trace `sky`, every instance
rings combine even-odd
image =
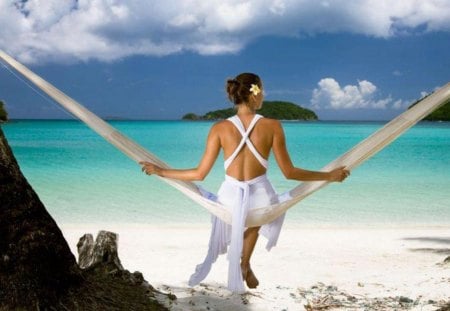
[[[120,1],[116,0],[0,0],[0,48],[27,66],[36,73],[103,118],[173,120],[191,112],[202,114],[212,110],[232,107],[225,97],[224,86],[226,80],[242,72],[255,72],[263,79],[266,100],[286,100],[315,111],[321,120],[389,120],[402,112],[414,101],[450,81],[450,0],[404,0],[400,1],[370,0],[347,1],[341,0],[253,0],[249,1],[211,0]],[[57,104],[32,89],[0,65],[0,99],[5,102],[11,119],[38,119],[71,118]]]

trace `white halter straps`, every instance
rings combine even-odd
[[[260,119],[264,117],[258,114],[256,114],[252,120],[246,131],[239,117],[236,115],[227,119],[234,124],[239,131],[242,136],[242,138],[239,144],[235,150],[232,155],[225,160],[224,165],[225,171],[229,167],[232,162],[237,156],[238,154],[244,146],[245,143],[250,150],[260,163],[264,167],[267,169],[268,165],[268,161],[263,157],[260,154],[256,149],[253,144],[249,138],[249,136],[254,127],[256,122]]]

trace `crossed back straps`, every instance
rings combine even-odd
[[[257,159],[263,167],[267,169],[268,165],[268,161],[263,157],[260,154],[256,149],[253,144],[249,138],[249,136],[255,125],[259,119],[263,118],[263,116],[256,114],[252,120],[246,131],[239,117],[236,115],[227,119],[234,124],[239,131],[242,136],[242,138],[239,144],[235,150],[230,157],[225,160],[224,165],[225,171],[230,166],[232,162],[237,156],[245,144]]]

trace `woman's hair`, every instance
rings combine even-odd
[[[249,97],[251,93],[250,89],[252,84],[258,85],[258,87],[262,88],[261,78],[257,75],[252,73],[241,73],[233,79],[228,79],[226,83],[226,91],[228,95],[229,100],[235,104],[235,105],[240,104],[244,102],[249,102]]]

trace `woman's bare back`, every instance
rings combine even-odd
[[[243,147],[227,169],[226,174],[239,180],[250,180],[266,173],[266,169],[259,161],[245,143]],[[268,159],[273,142],[273,138],[274,132],[272,123],[276,120],[261,118],[256,123],[249,136],[251,142],[257,151],[264,159]],[[227,120],[224,120],[217,124],[220,140],[224,153],[224,160],[228,159],[237,148],[242,139],[242,135],[233,123]],[[254,115],[248,115],[239,117],[246,130],[249,126],[254,116]]]

